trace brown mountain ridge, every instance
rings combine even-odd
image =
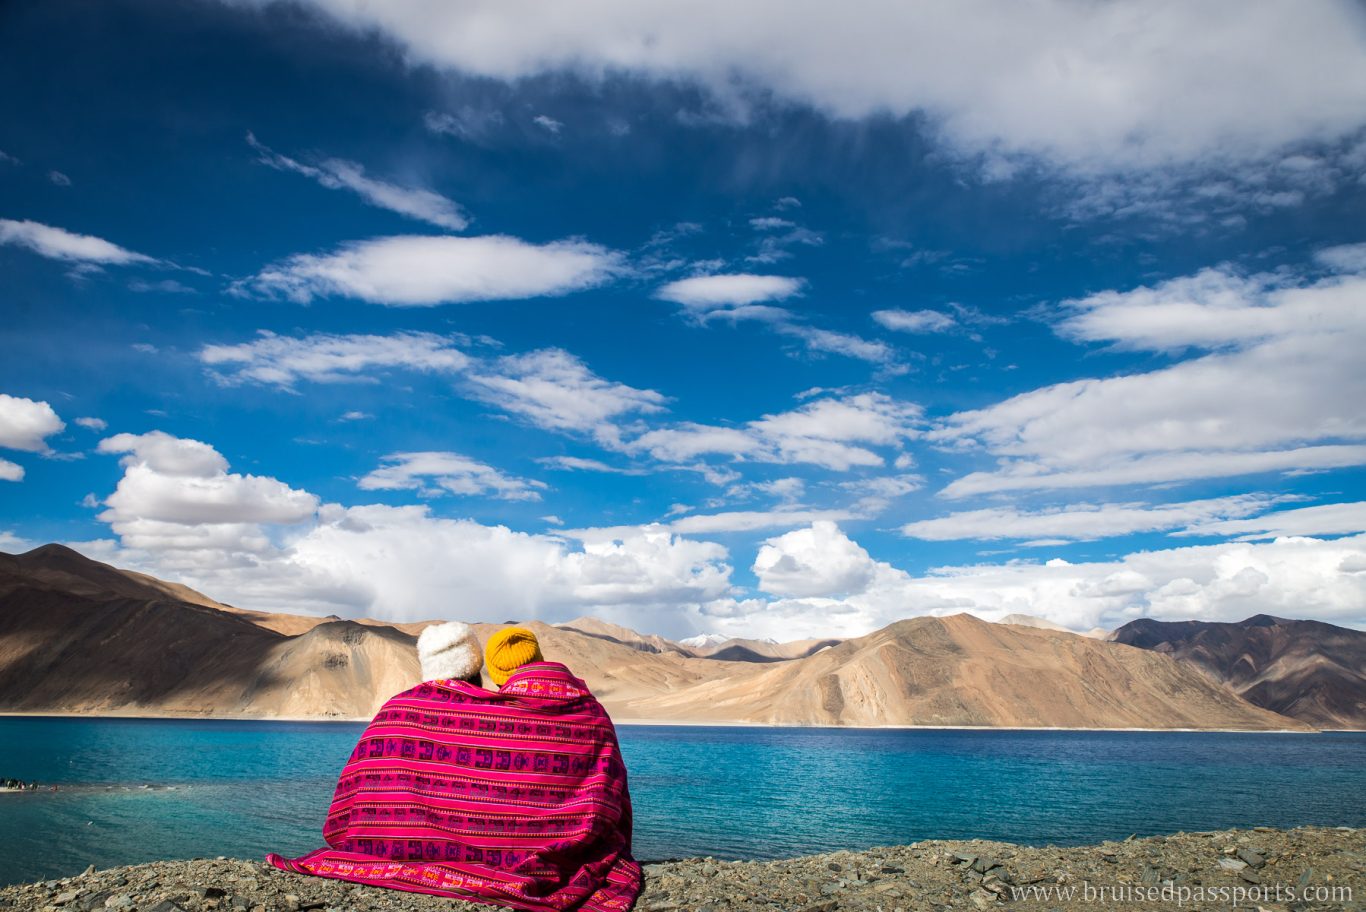
[[[532,621],[546,653],[584,677],[618,721],[808,725],[906,725],[1113,728],[1309,729],[1304,723],[1247,701],[1208,674],[1164,652],[1057,631],[988,623],[967,615],[911,618],[860,638],[791,644],[742,643],[754,657],[739,661],[699,655],[688,647],[587,617],[555,627]],[[281,718],[368,718],[383,700],[419,681],[415,635],[431,621],[397,624],[257,612],[221,604],[191,589],[93,561],[68,548],[51,544],[22,555],[0,554],[0,711]],[[499,625],[475,625],[485,639]]]

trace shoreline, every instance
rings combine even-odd
[[[1032,846],[983,840],[928,840],[907,845],[824,853],[770,861],[721,861],[706,857],[644,864],[645,886],[635,908],[644,912],[769,909],[809,912],[893,912],[897,909],[959,910],[1134,909],[1172,910],[1246,908],[1307,910],[1357,908],[1366,900],[1366,829],[1343,827],[1253,828],[1124,839],[1079,846]],[[149,909],[165,912],[208,912],[215,909],[284,912],[328,908],[377,912],[487,912],[490,906],[286,873],[258,860],[220,858],[142,863],[46,881],[0,887],[0,908],[37,912],[42,910]]]
[[[1103,732],[1291,734],[1358,733],[1366,729],[1261,729],[1239,728],[1018,726],[922,725],[810,725],[764,722],[671,720],[614,718],[615,726],[780,729],[802,730],[917,731]],[[326,724],[367,724],[372,717],[352,717],[219,715],[147,711],[90,713],[67,711],[0,711],[0,718],[122,719],[190,721],[311,723]]]

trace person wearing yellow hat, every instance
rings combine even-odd
[[[502,686],[515,671],[526,664],[543,661],[539,643],[533,631],[523,627],[507,627],[489,637],[485,650],[485,662],[489,676],[497,687]]]

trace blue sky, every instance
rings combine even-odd
[[[180,580],[239,606],[409,620],[603,617],[674,636],[711,632],[778,637],[860,633],[914,614],[1027,612],[1080,630],[1139,617],[1235,619],[1262,612],[1366,625],[1366,373],[1355,354],[1366,340],[1366,22],[1356,4],[1100,7],[1063,2],[1016,8],[916,10],[896,4],[590,5],[576,11],[525,4],[398,2],[360,11],[334,0],[243,2],[10,5],[1,15],[0,159],[0,548],[63,540],[98,558]]]

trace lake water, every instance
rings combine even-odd
[[[1304,824],[1366,826],[1366,733],[1292,734],[894,730],[651,727],[619,726],[635,810],[635,855],[644,860],[709,854],[720,858],[764,858],[939,838],[987,838],[1029,843],[1074,844],[1139,835],[1257,825],[1288,826]],[[363,724],[0,717],[0,776],[59,784],[60,792],[0,795],[0,884],[70,875],[93,863],[99,868],[163,858],[300,854],[321,845],[320,826],[340,770]]]

